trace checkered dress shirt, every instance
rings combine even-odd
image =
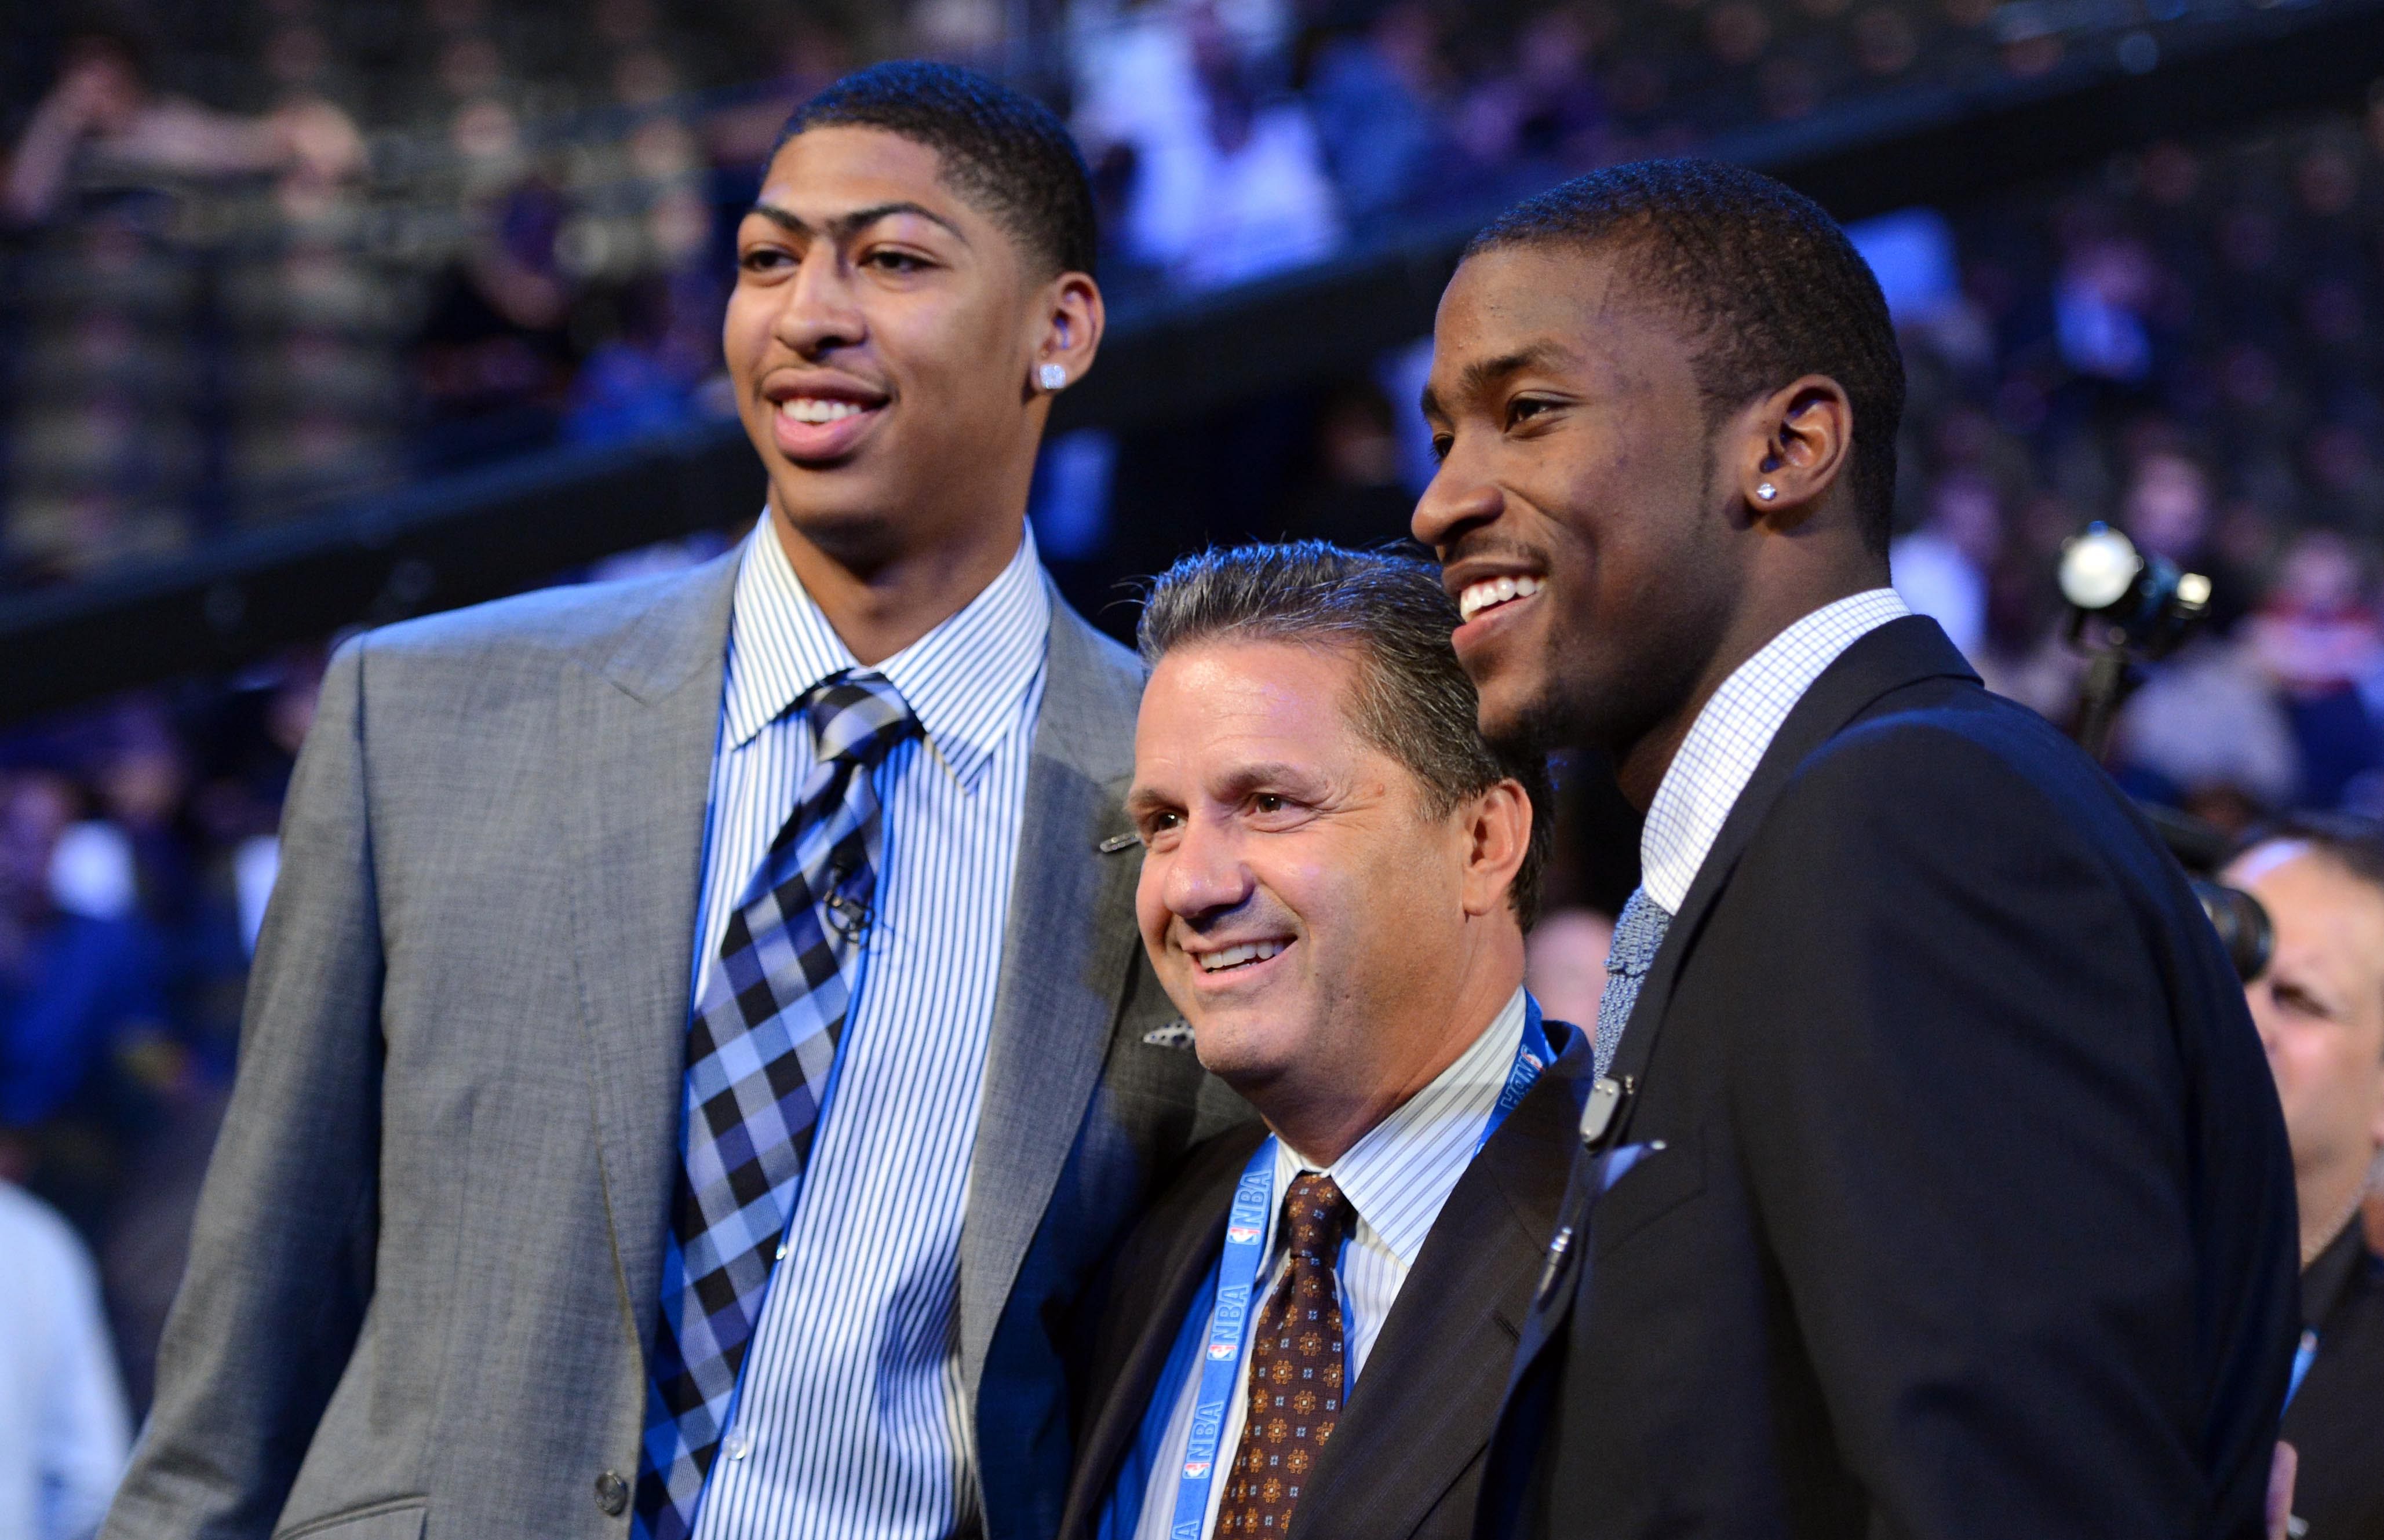
[[[1661,781],[1642,831],[1643,888],[1670,914],[1677,915],[1708,852],[1754,772],[1793,708],[1821,674],[1854,642],[1875,628],[1911,613],[1891,587],[1854,594],[1813,612],[1784,629],[1728,677],[1704,706]]]

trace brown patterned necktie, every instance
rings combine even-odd
[[[1250,1354],[1246,1421],[1214,1532],[1217,1536],[1260,1536],[1284,1540],[1310,1472],[1338,1421],[1345,1383],[1344,1321],[1335,1269],[1342,1242],[1355,1220],[1355,1210],[1329,1177],[1308,1172],[1295,1178],[1286,1196],[1284,1222],[1289,1233],[1289,1266],[1260,1312]]]

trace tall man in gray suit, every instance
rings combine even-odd
[[[1140,673],[1051,594],[1023,515],[1049,397],[1090,366],[1102,331],[1086,177],[1062,129],[1044,109],[966,71],[899,64],[851,76],[797,112],[742,228],[725,346],[742,416],[769,477],[767,517],[735,553],[683,576],[550,592],[369,634],[336,656],[286,810],[283,873],[257,959],[240,1078],[162,1353],[160,1396],[106,1532],[109,1536],[804,1536],[1038,1540],[1056,1527],[1070,1457],[1061,1354],[1069,1311],[1091,1265],[1201,1125],[1203,1076],[1192,1056],[1144,1039],[1173,1014],[1135,945],[1133,845],[1123,812]]]

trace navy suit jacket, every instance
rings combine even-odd
[[[2281,1114],[2240,986],[2182,876],[2150,826],[2094,765],[2039,717],[1986,691],[1931,620],[1894,621],[1854,643],[1796,704],[1733,810],[1650,968],[1612,1072],[1632,1084],[1613,1138],[1638,1157],[1599,1197],[1592,1161],[1576,1161],[1567,1270],[1527,1323],[1484,1484],[1486,1536],[1999,1536],[2254,1540],[2296,1329],[2294,1198]]]
[[[1490,1429],[1564,1186],[1566,1163],[1593,1065],[1588,1034],[1561,1022],[1545,1023],[1556,1058],[1475,1157],[1448,1196],[1386,1320],[1294,1519],[1301,1540],[1462,1540],[1471,1532]],[[1265,1132],[1254,1124],[1205,1143],[1131,1233],[1096,1296],[1100,1312],[1090,1340],[1076,1470],[1060,1532],[1061,1540],[1092,1540],[1187,1313],[1216,1269],[1235,1186]]]

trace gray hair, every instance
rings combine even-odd
[[[1146,600],[1136,636],[1139,652],[1149,666],[1175,649],[1213,640],[1276,641],[1350,650],[1361,664],[1348,706],[1350,723],[1364,739],[1399,762],[1414,776],[1436,816],[1510,776],[1523,786],[1533,812],[1529,843],[1509,891],[1510,903],[1525,929],[1535,921],[1552,835],[1551,795],[1546,755],[1533,749],[1495,747],[1478,730],[1476,689],[1457,658],[1451,639],[1461,616],[1431,563],[1386,553],[1349,551],[1322,541],[1302,540],[1214,549],[1182,558],[1157,579]]]

